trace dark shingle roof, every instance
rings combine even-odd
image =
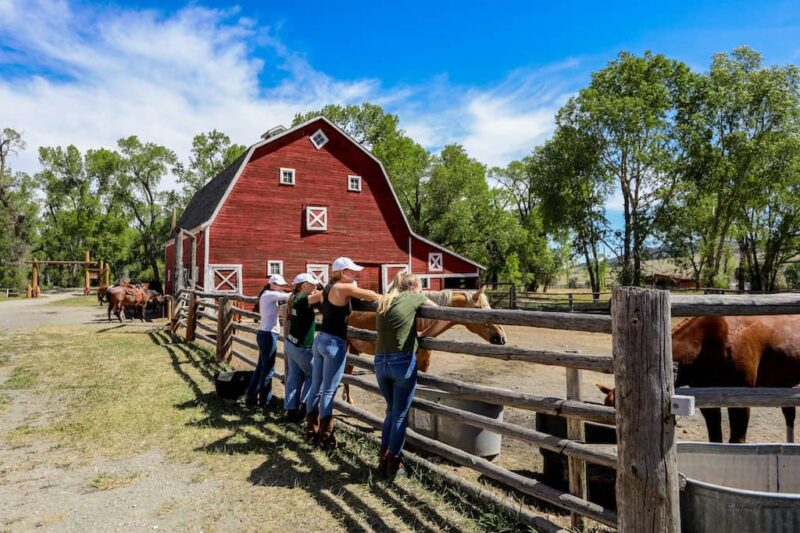
[[[177,223],[178,227],[190,230],[208,221],[221,201],[227,189],[245,160],[249,150],[245,150],[241,155],[219,174],[211,180],[193,196]]]

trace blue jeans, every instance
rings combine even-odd
[[[251,379],[247,393],[247,399],[248,403],[256,403],[263,407],[272,399],[272,379],[274,374],[276,357],[278,334],[270,331],[259,331],[257,334],[257,343],[259,347],[259,357],[256,369]]]
[[[416,355],[412,353],[395,352],[375,355],[375,372],[378,384],[387,403],[387,413],[382,428],[381,447],[387,447],[391,455],[397,456],[401,453],[406,435],[407,417],[415,393],[417,377]]]
[[[299,346],[287,340],[284,345],[286,368],[286,374],[284,408],[287,410],[293,410],[298,408],[300,402],[308,407],[307,396],[311,386],[312,376],[312,363],[313,355],[311,347]]]
[[[332,416],[333,410],[333,400],[345,369],[346,357],[346,339],[322,332],[317,335],[313,344],[312,383],[308,396],[307,413],[319,412],[319,418],[326,418]]]

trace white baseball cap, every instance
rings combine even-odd
[[[309,273],[301,273],[296,276],[293,280],[293,284],[310,283],[316,285],[322,283],[316,277]]]
[[[288,285],[288,284],[283,277],[279,274],[274,274],[269,277],[269,283],[271,284],[284,285]]]
[[[357,271],[361,271],[365,268],[357,264],[347,257],[341,257],[336,259],[333,263],[332,268],[333,271],[340,271],[346,269]]]

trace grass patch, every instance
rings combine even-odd
[[[10,404],[11,399],[8,395],[4,394],[0,394],[0,412],[1,412],[7,409]]]
[[[48,306],[59,307],[99,307],[97,296],[93,294],[88,296],[78,295],[72,296],[46,303]]]
[[[0,385],[0,388],[10,390],[17,390],[33,388],[37,382],[38,375],[35,369],[28,366],[21,366],[13,369],[12,373],[6,381]]]
[[[155,450],[166,455],[166,464],[152,475],[170,475],[169,465],[194,465],[198,471],[190,476],[189,483],[224,483],[214,510],[197,518],[197,527],[220,529],[234,515],[243,530],[258,529],[267,523],[274,529],[473,531],[507,531],[519,529],[513,522],[468,505],[456,505],[441,490],[431,490],[414,476],[390,484],[373,479],[372,465],[378,461],[375,446],[367,437],[341,431],[344,447],[328,454],[304,444],[302,426],[279,424],[279,412],[266,413],[220,402],[214,391],[213,376],[220,369],[210,351],[193,344],[174,341],[165,331],[144,325],[112,327],[101,326],[55,326],[0,339],[0,352],[27,345],[25,365],[12,372],[18,384],[25,383],[45,400],[49,391],[59,391],[58,401],[51,408],[57,413],[42,425],[19,427],[0,438],[18,446],[43,441],[55,443],[67,459],[80,462],[101,458],[124,458]],[[89,481],[92,490],[112,490],[135,479],[106,472]],[[172,503],[162,510],[171,511]]]
[[[101,473],[94,477],[89,483],[89,487],[97,491],[106,491],[111,490],[125,486],[131,483],[138,478],[140,474],[137,472],[136,472],[121,476],[111,473]]]

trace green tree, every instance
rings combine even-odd
[[[682,93],[689,71],[685,64],[648,52],[640,57],[623,51],[603,69],[593,74],[591,83],[569,102],[559,115],[559,125],[593,137],[592,144],[597,146],[597,164],[602,174],[613,177],[622,196],[624,225],[614,248],[621,268],[620,283],[639,285],[647,240],[652,237],[669,202],[677,182],[675,167],[681,156],[673,135],[675,101]]]
[[[208,182],[228,166],[247,149],[244,145],[234,144],[226,134],[215,129],[207,133],[198,134],[193,138],[191,152],[188,166],[178,163],[175,170],[178,181],[183,187],[181,192],[184,205],[188,203],[192,196]]]
[[[9,158],[25,149],[26,145],[21,135],[13,128],[4,128],[0,134],[0,285],[7,287],[21,287],[25,284],[24,277],[27,270],[24,263],[27,257],[36,234],[37,224],[37,207],[33,199],[33,181],[26,173],[14,173],[9,166]]]
[[[744,261],[743,266],[761,270],[756,264],[760,251],[760,245],[751,246],[766,233],[758,229],[767,219],[757,215],[770,201],[765,197],[781,193],[778,188],[760,187],[770,180],[782,180],[775,172],[775,165],[786,167],[786,158],[777,147],[783,146],[798,128],[798,68],[793,65],[782,67],[763,67],[761,55],[749,48],[741,47],[728,54],[715,54],[709,73],[691,76],[685,96],[678,100],[676,117],[678,140],[687,155],[680,170],[694,185],[683,190],[681,201],[688,207],[695,218],[695,238],[700,242],[697,248],[703,282],[710,284],[719,277],[732,239],[738,240]]]
[[[138,233],[138,245],[142,270],[141,277],[147,277],[153,281],[160,282],[160,271],[163,264],[161,245],[168,237],[169,224],[164,221],[169,218],[169,213],[163,207],[169,193],[159,192],[159,186],[163,177],[174,169],[177,162],[175,154],[165,147],[152,143],[142,143],[135,135],[118,140],[118,148],[121,159],[118,171],[115,176],[114,191],[114,198],[133,219],[133,226]]]

